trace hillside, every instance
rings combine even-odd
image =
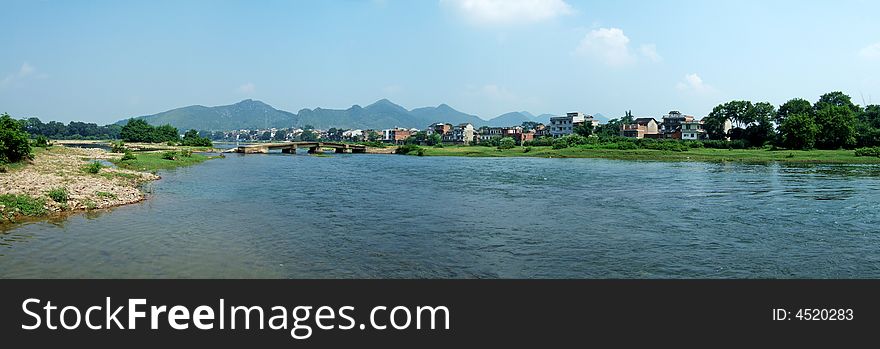
[[[459,111],[446,104],[441,104],[436,107],[426,107],[409,110],[386,99],[380,100],[365,107],[354,105],[347,109],[331,109],[319,108],[299,110],[296,114],[276,109],[269,105],[260,101],[248,99],[232,105],[209,107],[198,105],[179,108],[152,115],[138,116],[153,125],[170,124],[180,129],[219,130],[282,128],[311,126],[320,129],[338,128],[349,129],[384,129],[396,127],[422,129],[435,122],[445,122],[454,124],[471,123],[476,127],[485,126],[508,126],[519,125],[526,121],[548,122],[550,116],[546,114],[537,117],[527,112],[515,112],[504,114],[490,120],[484,120],[474,115]],[[116,123],[125,124],[127,119]]]

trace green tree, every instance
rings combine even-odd
[[[0,116],[0,164],[5,163],[13,163],[31,157],[31,148],[28,134],[24,129],[24,125],[11,117],[5,113]]]
[[[310,142],[319,140],[318,139],[318,135],[314,132],[311,130],[306,129],[308,130],[303,131],[300,136],[301,141],[305,141]]]
[[[511,137],[504,137],[500,139],[499,144],[497,147],[499,149],[511,149],[515,147],[516,145],[516,141]]]
[[[810,115],[810,116],[814,115],[813,110],[812,104],[808,101],[804,99],[798,98],[794,98],[781,105],[778,110],[776,114],[775,121],[779,127],[783,122],[789,115],[800,114]]]
[[[588,120],[588,121],[576,124],[573,129],[573,132],[578,135],[582,136],[587,137],[593,134],[593,130],[594,128],[592,122]]]
[[[820,131],[817,137],[816,143],[817,147],[824,149],[833,149],[853,147],[856,143],[856,131],[855,127],[856,119],[855,114],[850,107],[830,104],[826,104],[816,109],[816,123]]]
[[[775,108],[772,104],[764,102],[760,102],[752,105],[747,111],[748,116],[744,118],[750,122],[744,131],[744,138],[752,146],[760,147],[769,141],[773,140],[775,135],[772,120],[777,115]]]
[[[127,142],[154,142],[153,138],[155,131],[153,126],[148,124],[147,122],[141,119],[129,119],[128,123],[124,126],[122,128],[120,132],[120,137]]]
[[[811,112],[793,114],[789,113],[782,119],[782,123],[779,127],[780,136],[783,146],[790,149],[812,149],[815,145],[819,129]]]
[[[182,140],[182,145],[189,146],[214,146],[209,138],[200,136],[199,132],[193,129],[191,129],[185,133]]]
[[[180,141],[179,130],[169,124],[165,124],[155,128],[155,133],[153,137],[154,138],[153,142],[176,142]]]
[[[728,136],[725,130],[725,125],[729,119],[728,120],[724,104],[714,107],[712,112],[708,116],[703,119],[704,123],[704,129],[706,130],[707,136],[710,140],[723,140]]]

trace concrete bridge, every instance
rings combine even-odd
[[[308,148],[308,152],[312,154],[321,152],[325,148],[334,148],[336,153],[367,153],[367,147],[363,145],[329,142],[283,142],[279,143],[269,143],[238,146],[234,152],[247,154],[252,153],[268,153],[270,149],[281,149],[282,153],[286,153],[295,154],[297,148]]]

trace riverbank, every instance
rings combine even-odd
[[[112,153],[102,149],[54,146],[46,149],[35,148],[34,159],[8,168],[6,173],[0,173],[0,223],[18,221],[25,217],[39,217],[67,211],[89,210],[106,208],[138,202],[146,197],[139,187],[146,182],[160,179],[155,171],[196,164],[211,158],[200,154],[179,155],[172,160],[163,159],[164,152],[142,152],[135,155],[136,159],[122,161],[123,154]]]
[[[772,162],[799,163],[854,164],[880,164],[880,157],[856,157],[853,150],[812,150],[808,151],[794,150],[740,149],[720,149],[698,148],[680,152],[644,149],[629,150],[595,149],[576,147],[557,149],[547,146],[523,147],[515,147],[511,149],[500,150],[494,147],[470,146],[447,146],[442,148],[424,147],[424,156],[502,157],[578,158],[594,158],[628,160],[661,161],[689,161],[763,163]]]

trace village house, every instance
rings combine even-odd
[[[682,140],[701,140],[706,138],[706,132],[703,126],[703,120],[692,120],[688,121],[682,122],[680,127]]]
[[[426,134],[429,136],[434,134],[438,134],[442,136],[451,131],[453,127],[453,125],[449,123],[435,123],[431,125],[426,129]]]
[[[636,118],[632,124],[625,124],[621,126],[621,136],[633,138],[656,138],[659,134],[659,126],[657,122],[654,118]]]
[[[460,144],[469,144],[475,140],[475,131],[473,125],[469,123],[465,123],[454,126],[451,131],[443,135],[442,140],[443,143]]]
[[[682,139],[681,127],[683,123],[694,121],[694,117],[689,115],[685,115],[678,111],[670,111],[668,115],[663,116],[660,126],[660,133],[662,134],[662,138],[673,139]]]
[[[600,124],[598,120],[594,119],[592,115],[587,115],[581,112],[569,112],[564,116],[550,117],[550,135],[553,137],[559,137],[573,134],[575,126],[581,123],[590,122],[594,127]]]
[[[390,129],[383,130],[383,141],[389,143],[397,144],[401,144],[405,143],[406,139],[415,133],[411,129],[398,128],[394,128]]]

